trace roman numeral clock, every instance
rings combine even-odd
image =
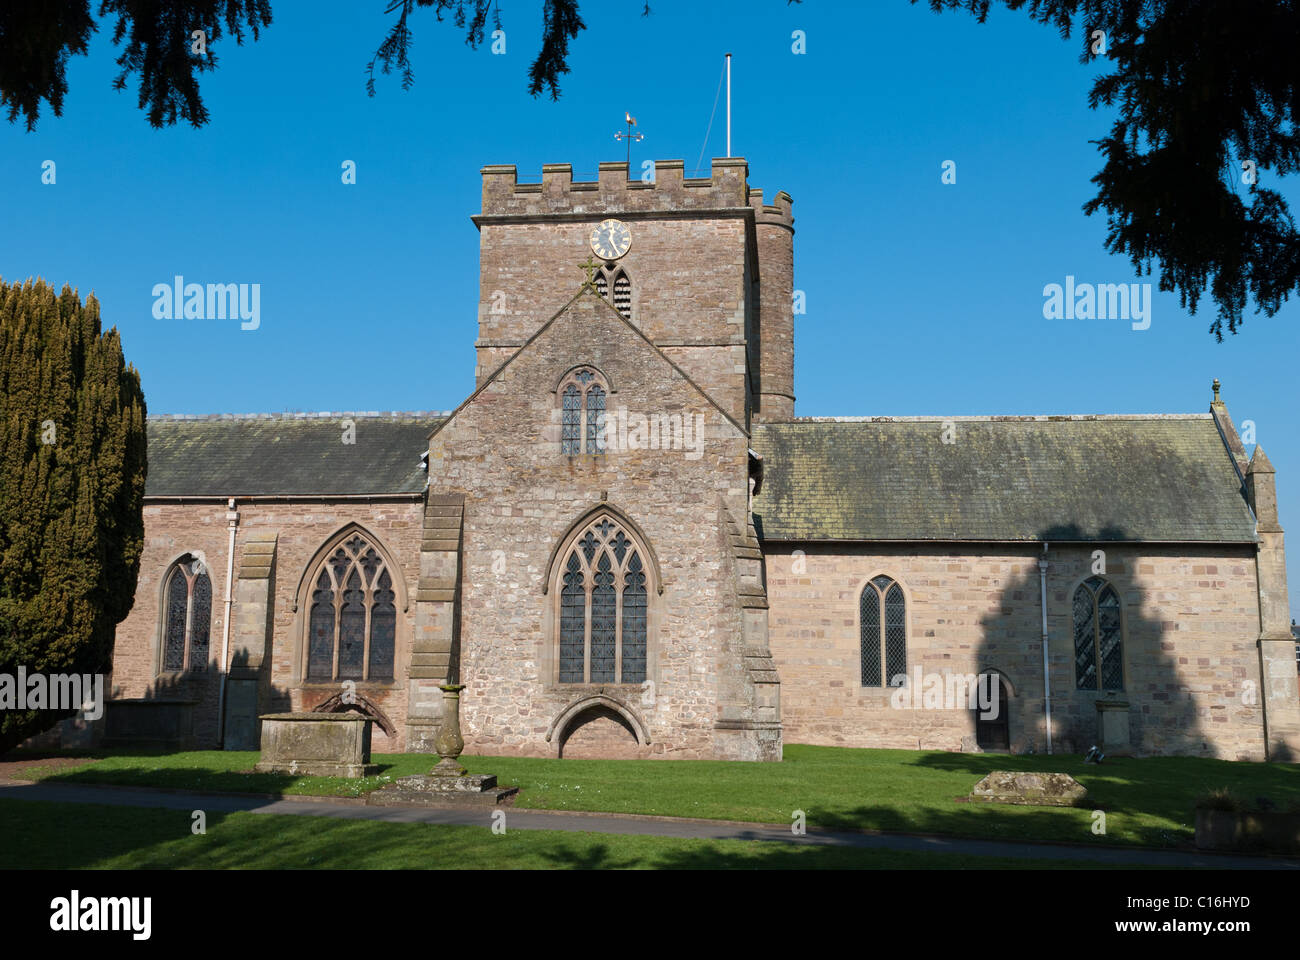
[[[606,219],[598,224],[593,230],[590,237],[590,246],[594,254],[610,264],[624,256],[630,248],[632,238],[627,225],[616,219]]]

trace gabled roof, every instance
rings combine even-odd
[[[1172,416],[817,419],[754,425],[751,446],[765,458],[765,482],[754,502],[756,524],[765,540],[958,541],[1069,541],[1254,542],[1254,520],[1244,500],[1239,479],[1211,415]],[[943,428],[950,421],[952,443],[943,443]]]
[[[148,467],[145,497],[350,496],[422,493],[426,481],[420,458],[427,452],[427,434],[445,415],[432,412],[402,413],[338,413],[188,417],[150,416],[147,423]],[[354,443],[344,443],[345,420],[354,422]]]
[[[586,294],[590,294],[600,308],[605,310],[646,345],[742,435],[748,436],[748,432],[706,391],[637,327],[625,317],[608,301],[602,298],[591,283],[583,283],[573,297],[562,306],[516,350],[492,371],[468,397],[431,429],[429,439],[452,420],[490,385],[536,341],[541,337]]]

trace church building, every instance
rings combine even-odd
[[[1249,460],[1216,385],[1208,412],[1165,416],[795,417],[792,197],[749,187],[745,159],[714,159],[708,178],[686,178],[682,161],[657,161],[654,182],[629,181],[627,163],[601,163],[596,182],[573,181],[569,164],[544,165],[540,183],[519,183],[514,166],[483,167],[475,391],[451,412],[150,416],[144,547],[134,608],[117,630],[104,741],[257,750],[260,714],[353,709],[373,717],[375,752],[430,752],[441,720],[441,684],[462,682],[461,723],[468,754],[780,761],[783,743],[969,751],[1171,754],[1244,759],[1300,759],[1300,706],[1273,467],[1258,446]]]

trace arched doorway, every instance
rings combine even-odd
[[[979,682],[981,687],[991,682],[996,684],[996,710],[982,711],[978,705],[975,708],[976,743],[981,750],[989,752],[1010,752],[1010,746],[1010,698],[1007,686],[997,672],[981,675]],[[986,713],[996,713],[996,716],[986,716]]]

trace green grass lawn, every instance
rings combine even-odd
[[[567,760],[462,756],[471,773],[495,773],[501,783],[521,787],[517,807],[615,812],[789,824],[794,810],[804,810],[809,827],[929,833],[986,838],[1162,846],[1188,846],[1193,838],[1193,809],[1196,798],[1211,787],[1228,787],[1244,798],[1268,797],[1281,805],[1300,795],[1300,766],[1233,762],[1194,758],[1107,759],[1101,766],[1087,765],[1075,756],[1017,756],[787,745],[782,764],[652,760]],[[380,776],[359,780],[243,773],[257,761],[257,753],[207,751],[149,756],[114,753],[83,767],[29,771],[24,775],[58,783],[95,783],[276,794],[357,795],[377,788],[397,776],[427,771],[435,759],[425,755],[377,755],[372,759],[385,768]],[[1055,808],[958,802],[982,776],[994,769],[1055,771],[1073,774],[1090,792],[1083,808]],[[1093,810],[1106,811],[1106,835],[1093,834]]]
[[[1089,864],[838,848],[765,841],[701,840],[546,831],[510,831],[500,836],[483,827],[395,823],[246,813],[208,814],[205,835],[191,834],[191,815],[186,811],[0,800],[0,869],[748,869],[981,869],[1089,869]]]

